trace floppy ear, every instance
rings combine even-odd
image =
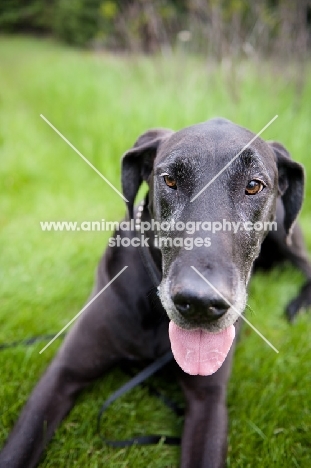
[[[130,218],[133,218],[133,209],[134,201],[140,186],[143,181],[147,181],[153,169],[153,163],[158,149],[160,145],[166,138],[174,133],[172,130],[162,128],[149,130],[140,136],[132,148],[123,155],[122,164],[122,183],[123,193],[128,202],[128,209]]]
[[[302,166],[291,159],[290,155],[283,145],[277,142],[269,142],[270,147],[272,148],[276,156],[276,160],[278,169],[278,179],[279,193],[285,210],[284,223],[285,232],[288,237],[290,235],[293,225],[298,215],[302,205],[304,193],[304,170]]]

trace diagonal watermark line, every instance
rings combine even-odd
[[[253,326],[231,303],[222,295],[220,291],[219,291],[193,266],[190,267],[208,284],[208,285],[235,311],[263,340],[277,353],[279,353],[279,352],[271,343],[271,342],[266,339],[257,328]]]
[[[94,302],[97,298],[97,297],[101,295],[103,291],[105,291],[124,271],[129,266],[125,266],[120,272],[93,297],[83,308],[68,324],[61,330],[59,331],[57,335],[53,337],[53,339],[38,353],[40,354],[48,348],[63,332],[86,310],[88,306]]]
[[[256,134],[254,138],[250,140],[248,144],[244,146],[242,150],[229,161],[210,181],[189,201],[192,202],[210,186],[227,168],[240,156],[243,151],[249,147],[251,143],[257,139],[278,117],[278,115],[275,115],[261,130],[260,132]]]
[[[75,147],[67,138],[65,138],[63,134],[57,130],[55,126],[51,125],[53,124],[41,114],[40,113],[40,117],[58,134],[75,152],[93,169],[110,187],[125,201],[128,202],[128,201],[123,195],[96,167],[84,156]]]

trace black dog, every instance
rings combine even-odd
[[[234,330],[246,304],[246,290],[255,260],[258,266],[268,268],[275,262],[289,259],[306,274],[308,281],[286,310],[290,320],[300,309],[311,305],[311,266],[307,259],[299,228],[294,224],[303,200],[303,168],[292,160],[284,147],[277,143],[267,143],[259,138],[242,151],[254,136],[251,132],[226,120],[215,119],[175,132],[164,129],[148,130],[124,156],[122,178],[124,194],[128,201],[129,218],[135,217],[140,231],[153,219],[157,232],[148,231],[148,247],[109,246],[100,263],[92,298],[125,267],[129,266],[86,310],[72,328],[56,356],[30,397],[0,456],[0,468],[32,467],[37,464],[47,441],[73,405],[77,393],[89,383],[124,358],[134,360],[153,360],[167,352],[172,347],[175,358],[184,371],[175,362],[176,372],[186,396],[187,409],[182,440],[181,467],[221,467],[225,463],[227,434],[226,387],[232,361]],[[145,205],[134,213],[134,199],[143,180],[149,183],[149,192]],[[222,222],[235,223],[240,228],[223,231],[207,231],[208,222]],[[147,293],[158,284],[159,309],[151,306]],[[196,234],[178,230],[177,222],[194,222]],[[121,229],[115,233],[115,239],[137,238],[137,229],[127,233]],[[278,231],[271,231],[266,227],[276,219]]]

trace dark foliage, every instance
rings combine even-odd
[[[257,53],[288,57],[293,55],[299,57],[305,56],[310,49],[311,37],[311,0],[300,0],[296,2],[289,0],[260,0],[253,2],[245,0],[64,0],[5,0],[0,4],[0,30],[8,32],[30,31],[50,33],[68,43],[80,46],[94,45],[116,50],[151,53],[170,50],[177,47],[183,50],[206,53],[218,59],[231,55],[253,55]]]

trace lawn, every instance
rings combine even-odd
[[[120,189],[120,158],[142,132],[151,127],[168,127],[176,129],[217,116],[223,116],[256,132],[278,113],[278,118],[262,136],[281,141],[310,174],[311,67],[307,65],[304,76],[292,63],[283,68],[263,63],[215,64],[180,55],[159,58],[115,56],[104,53],[74,50],[46,40],[0,37],[0,126],[1,184],[0,239],[1,251],[0,344],[42,334],[58,332],[83,306],[91,290],[95,269],[110,234],[101,232],[41,232],[39,221],[55,220],[117,220],[125,214],[125,206],[121,198],[39,117],[41,113],[66,136],[116,187]],[[246,324],[238,345],[228,395],[230,426],[228,468],[280,467],[285,468],[311,466],[311,372],[311,314],[302,314],[292,327],[283,318],[284,305],[295,295],[303,281],[302,275],[291,267],[255,277],[250,286],[248,319],[281,351],[277,356]],[[57,432],[40,467],[113,467],[158,468],[178,466],[179,449],[162,445],[116,449],[104,447],[96,431],[96,418],[100,405],[110,393],[128,379],[120,370],[116,369],[81,395],[76,406]],[[1,387],[0,442],[4,441],[33,386],[59,346],[59,340],[40,355],[41,343],[26,347],[21,346],[0,351]],[[141,433],[181,434],[181,421],[143,388],[138,388],[116,402],[107,415],[104,432],[111,438],[122,438]],[[308,247],[311,252],[311,187],[307,176],[306,199],[300,219]],[[173,385],[171,392],[180,398],[178,390]]]

